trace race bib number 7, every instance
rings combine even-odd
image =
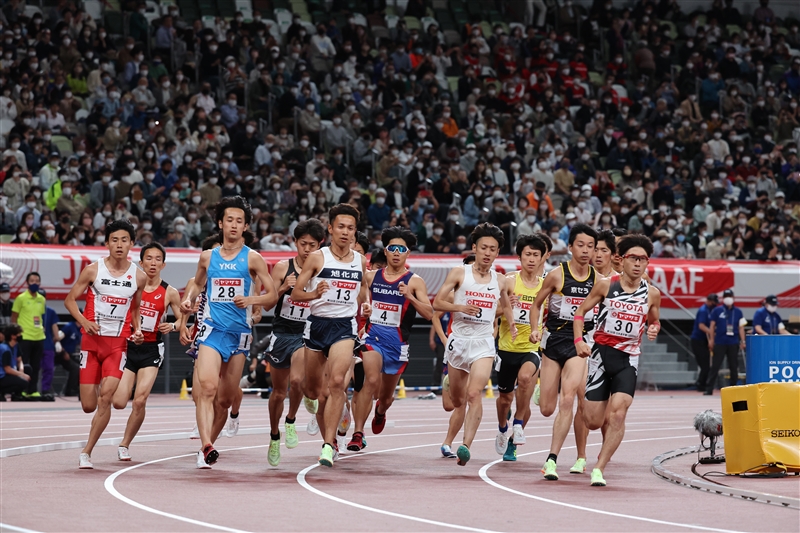
[[[212,284],[210,298],[210,302],[233,302],[236,296],[244,296],[244,278],[212,278]]]

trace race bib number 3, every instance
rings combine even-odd
[[[515,324],[524,325],[530,326],[530,314],[531,304],[528,302],[519,302],[513,309],[513,316]]]
[[[604,331],[612,335],[630,338],[638,338],[644,316],[639,314],[632,314],[614,310],[610,310],[605,324]]]
[[[310,302],[296,302],[291,299],[288,294],[285,295],[281,306],[280,317],[289,320],[302,322],[305,321],[309,314]]]
[[[374,301],[373,306],[372,314],[370,317],[370,322],[374,324],[392,327],[399,327],[401,320],[401,305],[396,304]]]
[[[572,321],[574,318],[575,313],[579,306],[584,302],[585,298],[581,297],[577,297],[563,296],[559,314],[560,319]]]
[[[244,278],[213,278],[210,297],[210,302],[233,302],[236,296],[244,296]]]
[[[157,324],[158,312],[155,310],[144,308],[140,308],[141,326],[141,330],[144,332],[155,332]]]
[[[495,317],[495,303],[497,302],[480,299],[468,299],[466,302],[467,305],[473,305],[479,308],[478,314],[474,316],[465,314],[462,314],[464,321],[468,322],[484,324],[488,324],[492,323]]]

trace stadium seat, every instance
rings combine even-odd
[[[407,29],[410,31],[415,29],[422,32],[422,26],[419,20],[416,17],[406,16],[403,18],[406,24]]]
[[[73,148],[72,141],[68,137],[60,135],[53,135],[51,139],[51,143],[55,145],[62,157],[68,157],[74,153]]]

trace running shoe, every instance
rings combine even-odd
[[[231,438],[237,435],[238,433],[240,423],[239,422],[239,418],[233,418],[229,415],[227,423],[225,429],[225,433],[227,437]]]
[[[214,448],[211,444],[204,446],[202,451],[206,464],[213,465],[217,461],[219,457],[219,453]]]
[[[304,396],[303,401],[304,406],[308,413],[314,415],[318,412],[318,405],[319,404],[318,400],[313,400],[309,398]]]
[[[440,449],[441,453],[444,458],[457,458],[457,455],[451,451],[451,447],[448,445],[442,445]]]
[[[250,381],[249,380],[249,375],[244,375],[241,379],[239,383],[239,387],[242,389],[246,389],[250,387],[251,385]]]
[[[336,441],[334,447],[334,461],[338,461],[340,456],[340,451],[339,453],[340,448],[344,449],[346,441],[346,435],[339,435],[337,432]]]
[[[307,424],[306,431],[308,435],[313,436],[319,433],[320,429],[315,414],[311,419],[309,423]]]
[[[285,444],[288,449],[292,449],[299,445],[299,439],[296,431],[296,427],[294,423],[285,423]]]
[[[591,477],[591,486],[606,486],[606,482],[603,477],[603,474],[601,470],[597,468],[592,470]]]
[[[346,446],[347,450],[357,452],[363,450],[367,445],[366,441],[362,432],[354,432],[354,433],[350,441]]]
[[[347,402],[344,402],[343,409],[339,423],[338,431],[346,435],[346,434],[350,427],[351,423],[351,414]]]
[[[516,445],[524,445],[526,442],[526,438],[524,432],[523,426],[520,424],[513,424],[513,439]]]
[[[205,462],[204,453],[201,451],[197,453],[196,460],[196,468],[199,469],[211,469],[211,466]]]
[[[502,432],[498,430],[495,441],[495,450],[498,455],[502,455],[505,453],[509,440],[510,435],[507,426],[506,428],[506,432]]]
[[[320,465],[329,467],[333,467],[334,457],[334,451],[333,447],[329,444],[325,443],[322,447],[320,456],[319,457],[319,461]]]
[[[517,460],[517,456],[516,445],[513,438],[509,440],[508,445],[506,450],[503,456],[502,460],[506,462],[513,462]]]
[[[268,463],[272,466],[278,466],[280,461],[281,456],[280,449],[280,439],[274,440],[271,439],[270,441],[268,453]]]
[[[444,376],[442,383],[442,387],[443,391],[449,391],[450,389],[450,385],[449,374]]]
[[[90,455],[85,453],[81,453],[79,457],[79,469],[93,469],[93,465],[91,461]]]
[[[385,429],[386,418],[385,414],[379,414],[378,411],[379,402],[376,401],[374,413],[374,416],[372,420],[371,427],[373,434],[379,434]]]
[[[544,478],[548,480],[558,480],[558,475],[556,471],[557,466],[555,461],[551,460],[547,460],[544,465],[541,471],[544,475]]]
[[[23,397],[25,401],[39,401],[41,400],[41,396],[39,392],[38,391],[33,393],[29,394],[25,392],[22,393],[22,397]]]
[[[575,464],[570,468],[569,473],[574,474],[581,474],[585,472],[586,468],[586,458],[578,458]]]
[[[200,437],[199,430],[197,425],[195,425],[192,431],[189,436],[190,439],[195,440],[199,439]]]
[[[129,453],[129,451],[127,447],[119,446],[118,449],[118,459],[121,461],[131,461],[131,457]]]
[[[534,405],[539,405],[540,397],[540,386],[538,382],[537,382],[535,386],[534,392],[533,395],[533,401]]]
[[[456,454],[458,459],[457,464],[460,466],[465,466],[470,459],[471,455],[468,447],[462,444],[459,447]]]

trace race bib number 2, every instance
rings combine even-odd
[[[515,324],[524,325],[530,326],[530,316],[531,304],[528,302],[519,302],[513,309],[513,316]]]
[[[244,296],[244,278],[214,278],[212,281],[212,288],[210,298],[210,302],[233,302],[236,296]]]

